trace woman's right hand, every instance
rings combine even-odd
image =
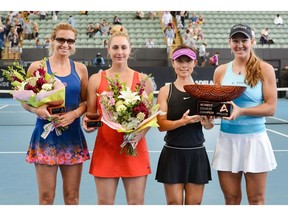
[[[48,106],[49,105],[45,104],[41,106],[40,106],[36,108],[35,108],[34,112],[39,118],[43,119],[47,119],[55,117],[58,117],[54,115],[52,115],[50,114],[47,108]]]
[[[181,120],[183,124],[183,126],[187,125],[187,124],[199,122],[201,120],[201,116],[199,115],[194,115],[190,116],[188,115],[190,111],[189,108],[183,115],[181,119]]]

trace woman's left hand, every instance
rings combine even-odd
[[[200,119],[201,124],[205,129],[209,129],[213,128],[214,124],[214,117],[212,116],[201,116],[201,121]]]
[[[236,105],[233,101],[230,101],[226,103],[233,105],[232,106],[232,112],[230,116],[228,117],[223,117],[223,119],[230,120],[234,120],[239,116],[241,115],[241,108]]]
[[[54,119],[55,125],[57,127],[66,127],[73,123],[74,121],[77,117],[73,111],[69,111],[71,112],[67,112],[58,116],[58,118]]]

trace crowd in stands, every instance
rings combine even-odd
[[[145,20],[149,19],[153,20],[161,15],[161,21],[164,27],[163,38],[168,49],[175,45],[175,41],[180,35],[182,43],[195,49],[199,52],[201,46],[205,44],[205,48],[211,45],[208,35],[206,39],[205,31],[207,31],[205,15],[207,13],[184,11],[166,11],[162,12],[148,11],[135,11],[133,16],[135,20]],[[49,39],[43,37],[43,33],[47,29],[39,29],[39,23],[44,20],[51,19],[56,22],[59,18],[63,21],[63,16],[58,16],[63,12],[55,11],[11,11],[7,12],[1,12],[0,27],[0,49],[3,49],[6,41],[10,52],[20,51],[19,49],[24,40],[34,41],[30,44],[35,44],[34,48],[43,48],[47,47],[49,43]],[[101,40],[101,47],[106,48],[110,29],[115,25],[121,25],[125,26],[125,21],[121,21],[121,13],[118,14],[113,17],[97,19],[87,22],[86,32],[87,38],[98,38],[99,36],[103,36]],[[269,30],[271,27],[267,25],[265,28],[255,30],[252,25],[255,44],[272,44],[276,41],[272,39],[274,31],[270,36]],[[142,47],[150,48],[157,47],[158,40],[153,41],[154,38],[145,35],[145,42],[142,42]],[[66,16],[66,21],[76,28],[80,28],[79,18],[75,19],[75,13]],[[271,25],[275,25],[280,28],[284,26],[284,20],[280,14],[275,14],[275,18],[271,20]],[[83,15],[88,17],[89,11],[80,11],[78,16]],[[210,21],[208,18],[208,24],[212,23],[210,17]],[[33,19],[29,17],[33,13]],[[38,38],[40,32],[42,37]]]
[[[31,40],[35,40],[35,48],[39,47],[39,42],[38,38],[39,32],[39,27],[37,21],[31,21],[28,17],[31,12],[9,11],[6,15],[2,13],[0,16],[0,27],[1,33],[0,41],[1,49],[3,49],[6,43],[8,44],[9,52],[19,52],[22,43],[24,39]],[[39,20],[46,18],[46,14],[43,11],[33,12],[39,16]]]

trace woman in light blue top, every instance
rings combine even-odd
[[[230,117],[222,118],[220,132],[217,142],[212,160],[212,167],[218,171],[218,176],[220,184],[225,200],[225,204],[240,204],[242,199],[241,188],[241,181],[243,174],[246,182],[246,190],[249,204],[265,204],[265,192],[267,172],[273,170],[277,166],[271,144],[266,132],[265,123],[265,116],[273,116],[275,111],[277,102],[277,91],[275,73],[273,67],[256,56],[252,50],[254,42],[250,27],[245,24],[237,24],[232,27],[229,36],[229,43],[234,56],[234,60],[226,64],[221,65],[216,68],[214,75],[214,83],[224,85],[237,85],[246,86],[247,88],[241,96],[230,102],[233,106],[233,110]]]

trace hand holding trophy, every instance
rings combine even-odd
[[[100,118],[100,114],[96,113],[92,113],[88,112],[87,111],[86,116],[89,120],[86,121],[87,128],[91,128],[100,127],[102,126],[102,122]]]
[[[66,112],[66,110],[64,104],[64,100],[60,100],[58,101],[48,102],[48,108],[47,108],[49,112],[51,115],[56,114],[61,114]]]
[[[199,99],[198,104],[197,111],[199,115],[213,116],[218,117],[229,117],[231,113],[231,104],[227,103],[227,101],[230,101],[240,96],[244,91],[247,88],[243,86],[214,85],[190,84],[192,85],[185,85],[184,87],[185,91],[192,95],[195,98]]]

